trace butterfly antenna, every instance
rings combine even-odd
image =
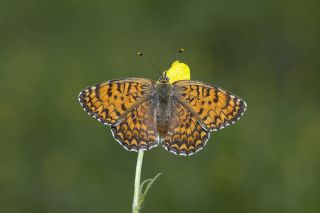
[[[137,52],[137,55],[145,59],[147,63],[149,63],[161,76],[162,74],[159,68],[153,64],[150,60],[147,59],[145,55],[141,52]]]
[[[185,51],[182,47],[180,50],[179,48],[179,52],[178,50],[177,54],[180,54]]]
[[[168,65],[167,67],[170,67],[170,63],[173,63],[171,61],[175,60],[176,58],[180,58],[178,57],[186,50],[184,48],[180,48],[171,59],[171,60]]]

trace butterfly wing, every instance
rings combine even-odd
[[[92,86],[91,86],[81,91],[79,95],[79,101],[83,108],[90,115],[94,117],[102,123],[109,125],[113,125],[121,120],[125,115],[128,112],[135,106],[141,102],[146,99],[155,92],[154,86],[155,82],[151,80],[138,78],[129,78],[125,79],[113,80]]]
[[[173,97],[170,102],[171,120],[166,134],[162,139],[162,145],[169,151],[175,154],[183,155],[188,156],[193,154],[202,149],[205,145],[209,138],[210,134],[205,128],[203,128],[199,122],[197,117],[187,108],[178,100]]]
[[[156,123],[156,113],[155,115],[156,104],[152,97],[147,100],[133,108],[124,118],[121,122],[111,127],[112,132],[115,139],[125,148],[130,151],[146,150],[150,150],[158,145],[158,133]]]
[[[216,131],[236,122],[243,114],[246,109],[246,103],[240,98],[218,87],[205,83],[197,81],[178,81],[174,83],[173,91],[176,97],[189,109],[194,112],[201,122],[208,130],[212,131]]]

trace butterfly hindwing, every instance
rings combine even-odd
[[[166,134],[163,138],[162,141],[163,146],[169,151],[175,154],[184,155],[188,156],[193,154],[201,150],[209,139],[210,133],[206,129],[202,127],[197,118],[192,112],[176,99],[172,99],[171,105],[170,109],[173,115]]]
[[[132,151],[145,150],[150,150],[158,145],[158,134],[156,121],[155,110],[155,104],[151,98],[147,100],[133,108],[121,121],[121,122],[111,127],[112,132],[115,139],[124,147],[128,150]]]
[[[79,95],[79,100],[84,109],[92,116],[99,120],[101,122],[105,124],[112,125],[116,123],[119,119],[123,117],[125,113],[133,107],[151,93],[155,83],[154,81],[146,79],[134,78],[129,78],[125,79],[115,80],[105,82],[94,86],[89,87],[81,91]]]
[[[240,98],[218,87],[207,84],[202,82],[196,81],[177,81],[174,85],[175,95],[193,111],[195,112],[201,121],[209,131],[216,131],[236,122],[242,115],[246,109],[246,103]]]

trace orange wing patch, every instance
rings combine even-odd
[[[196,113],[199,118],[208,130],[216,131],[236,122],[239,119],[246,109],[246,103],[238,97],[218,87],[213,86],[208,84],[196,81],[179,81],[174,84],[175,86],[176,93],[180,100],[189,108]]]
[[[155,107],[151,98],[135,107],[131,112],[127,114],[123,120],[118,124],[111,128],[114,138],[125,148],[130,151],[149,150],[157,146],[158,146],[158,133],[156,124]]]
[[[191,113],[190,110],[185,107],[179,102],[177,100],[173,100],[173,104],[171,108],[172,112],[172,119],[167,132],[165,136],[163,137],[162,142],[163,146],[169,151],[175,154],[183,155],[188,156],[193,154],[201,150],[205,145],[209,138],[210,134],[208,131],[201,126],[196,116]]]
[[[105,124],[112,125],[116,123],[125,113],[141,100],[144,100],[145,96],[151,93],[153,81],[146,79],[131,78],[133,79],[114,80],[106,82],[93,86],[87,88],[80,92],[79,97],[79,101],[83,107],[86,112],[90,115],[94,117],[101,122]]]

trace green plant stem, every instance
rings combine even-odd
[[[141,174],[142,166],[144,151],[139,151],[138,154],[136,166],[135,176],[134,189],[134,193],[132,209],[133,213],[139,213],[140,211],[140,205],[139,201],[140,195],[140,184]]]

